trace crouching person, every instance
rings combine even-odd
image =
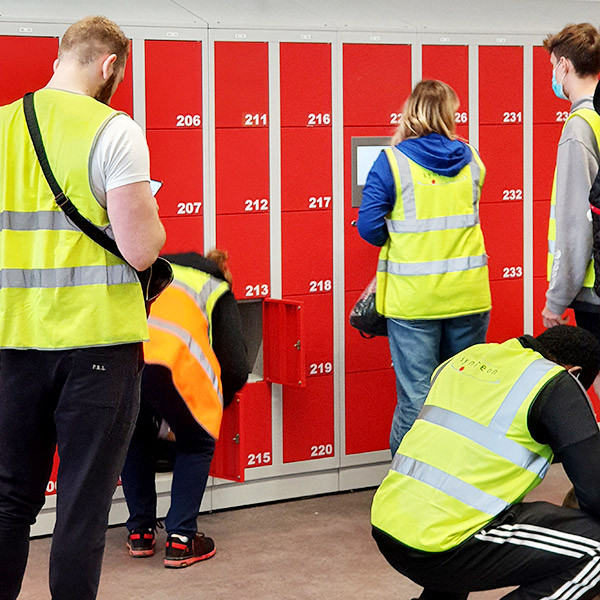
[[[373,535],[384,557],[394,568],[424,588],[420,598],[431,600],[465,600],[470,592],[518,585],[504,598],[519,599],[587,600],[597,595],[600,586],[600,433],[585,390],[590,387],[600,368],[600,347],[594,336],[582,329],[563,325],[551,328],[536,338],[525,336],[498,344],[482,344],[469,347],[441,365],[433,374],[431,390],[415,424],[405,436],[393,460],[390,471],[375,494],[372,509]],[[554,456],[561,460],[579,501],[580,510],[543,502],[522,502],[525,495],[542,481]]]
[[[205,257],[192,253],[167,256],[173,265],[174,281],[152,306],[149,319],[150,339],[144,346],[146,364],[142,376],[140,412],[122,473],[123,490],[130,515],[126,525],[129,531],[127,546],[132,557],[153,556],[157,521],[157,500],[155,484],[155,466],[153,449],[156,435],[153,419],[156,414],[166,421],[175,435],[176,453],[171,490],[171,505],[165,520],[167,534],[164,567],[181,568],[212,557],[215,553],[215,545],[212,539],[197,532],[197,519],[220,427],[223,410],[233,399],[234,395],[246,382],[249,371],[240,315],[236,301],[230,289],[231,278],[222,252],[213,251]]]

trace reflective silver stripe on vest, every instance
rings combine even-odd
[[[502,434],[492,431],[487,427],[464,416],[433,405],[425,405],[418,418],[445,428],[473,441],[516,465],[537,475],[543,477],[550,465],[547,459],[527,449],[515,441],[507,438]]]
[[[219,399],[222,406],[223,404],[223,399],[219,389],[219,380],[212,367],[201,348],[193,338],[189,332],[175,324],[156,317],[150,316],[148,324],[158,329],[169,332],[179,338],[189,349],[192,355],[207,375]]]
[[[82,233],[80,229],[71,222],[63,211],[39,211],[35,212],[5,211],[0,212],[0,231],[4,230],[21,231],[38,231],[42,230],[61,231],[76,231]],[[110,225],[103,227],[95,225],[114,240],[114,234]]]
[[[396,454],[392,462],[391,469],[399,473],[426,484],[440,491],[481,512],[491,515],[497,515],[510,505],[506,502],[481,490],[476,487],[432,466],[401,454]]]
[[[64,212],[60,210],[58,211],[49,211],[29,212],[7,211],[0,212],[0,230],[28,231],[47,230],[79,230],[66,216]]]
[[[211,339],[210,332],[211,324],[211,320],[208,315],[207,306],[208,299],[213,292],[224,282],[210,275],[208,279],[199,291],[197,291],[185,283],[178,279],[174,280],[171,285],[176,288],[179,288],[192,297],[194,301],[204,316],[208,324],[207,336]]]
[[[547,459],[532,452],[512,440],[505,437],[523,403],[543,377],[557,365],[545,359],[538,359],[528,366],[513,385],[487,427],[457,413],[431,405],[425,405],[418,418],[446,428],[468,438],[518,466],[543,477],[550,465]],[[488,494],[450,474],[420,461],[396,453],[391,468],[396,471],[422,482],[481,512],[496,515],[509,505],[504,501]]]
[[[556,244],[555,240],[548,240],[548,251],[550,254],[554,254],[555,250],[555,244]]]
[[[550,219],[555,219],[556,217],[556,205],[552,204],[551,203],[550,212]]]
[[[507,433],[515,418],[517,413],[525,399],[545,375],[558,365],[550,361],[542,358],[536,360],[526,368],[514,384],[489,424],[489,429],[504,435]]]
[[[443,274],[451,272],[464,271],[483,267],[487,265],[487,255],[484,254],[476,256],[462,257],[441,260],[415,263],[398,263],[387,260],[379,260],[377,270],[380,272],[386,272],[394,275],[405,276],[414,276]]]
[[[0,288],[60,288],[93,285],[113,285],[139,283],[139,280],[133,268],[126,264],[121,264],[110,266],[93,266],[69,267],[50,269],[4,269],[0,270]]]
[[[409,164],[409,159],[397,148],[393,146],[393,152],[397,162],[400,180],[404,219],[400,220],[385,219],[389,233],[415,233],[472,227],[479,223],[479,216],[477,206],[479,191],[479,181],[481,170],[473,155],[470,164],[473,186],[473,213],[465,215],[456,215],[423,219],[417,219],[414,186]]]

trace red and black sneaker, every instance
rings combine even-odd
[[[127,546],[129,550],[129,554],[133,557],[139,558],[144,557],[149,557],[154,555],[155,539],[155,533],[153,529],[149,528],[147,529],[138,529],[130,532],[127,539]]]
[[[164,566],[168,568],[180,568],[187,567],[197,562],[211,558],[216,552],[214,541],[210,538],[201,533],[197,533],[193,538],[187,538],[187,541],[183,541],[184,536],[174,535],[169,535],[167,539],[165,553]]]

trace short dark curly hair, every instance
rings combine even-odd
[[[582,370],[578,379],[585,389],[589,389],[600,370],[600,344],[594,335],[583,328],[566,325],[559,325],[546,330],[535,338],[545,349],[547,358],[563,366],[580,366]]]

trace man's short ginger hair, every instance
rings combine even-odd
[[[130,50],[130,42],[118,25],[104,16],[88,16],[71,25],[64,34],[61,40],[58,53],[59,59],[67,53],[75,53],[80,63],[86,65],[92,62],[105,53],[116,55],[115,68],[117,70],[125,66]]]
[[[572,62],[576,72],[580,76],[597,76],[600,72],[600,31],[590,23],[581,23],[579,24],[570,24],[557,34],[550,34],[544,39],[543,44],[547,51],[558,59],[564,56]]]

